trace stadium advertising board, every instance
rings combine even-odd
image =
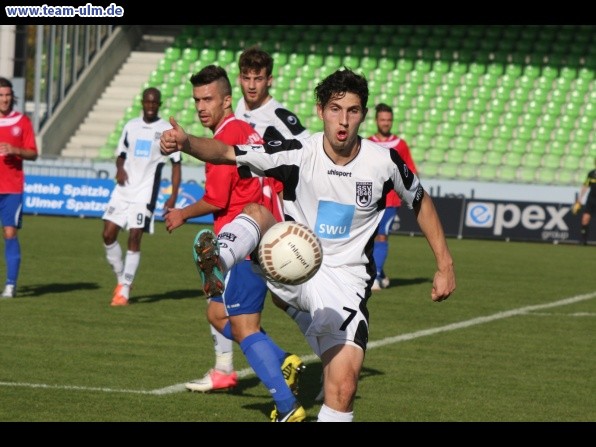
[[[442,221],[446,235],[452,237],[475,238],[492,238],[509,240],[554,242],[578,242],[580,231],[580,216],[571,214],[571,204],[535,202],[508,201],[439,197],[432,197]],[[393,233],[421,234],[413,213],[401,208],[398,218],[391,229]],[[596,230],[596,224],[592,222],[590,230],[590,241],[594,242]]]
[[[35,214],[101,218],[109,201],[110,195],[116,183],[113,179],[80,178],[72,177],[38,176],[28,175],[25,179],[24,205],[23,212],[27,214]],[[180,208],[194,202],[202,197],[204,193],[204,188],[194,182],[186,182],[181,184],[176,206]],[[171,191],[171,184],[169,180],[162,180],[159,190],[155,216],[156,220],[163,220],[162,216],[164,203]],[[211,215],[188,220],[194,223],[213,223],[212,215]]]

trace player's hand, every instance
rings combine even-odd
[[[433,281],[433,285],[431,293],[431,297],[433,301],[439,302],[445,300],[452,294],[456,287],[454,268],[450,268],[447,270],[440,270],[435,273]]]
[[[177,151],[181,151],[184,145],[184,144],[188,142],[188,136],[184,130],[176,121],[172,116],[169,120],[172,127],[172,129],[169,129],[163,132],[160,139],[160,150],[163,155],[168,155]]]
[[[166,208],[164,215],[164,219],[167,231],[170,233],[175,229],[179,227],[185,223],[185,221],[182,215],[182,210],[177,208]]]
[[[581,209],[582,206],[580,202],[575,202],[572,208],[572,213],[575,215],[577,215]]]

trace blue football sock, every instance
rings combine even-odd
[[[20,265],[21,257],[21,251],[19,242],[18,238],[14,238],[10,239],[5,239],[5,254],[7,274],[7,279],[6,284],[16,285],[18,277]]]
[[[375,241],[374,246],[373,252],[373,256],[375,261],[377,272],[377,278],[381,277],[383,269],[386,259],[388,255],[388,241]]]
[[[233,340],[230,321],[228,320],[226,324],[223,329],[222,334],[223,335],[230,340]]]
[[[278,359],[282,364],[288,354],[287,352],[283,350],[278,346],[277,346],[273,340],[269,338],[269,339]],[[267,332],[261,326],[260,330],[263,334],[267,335]]]
[[[281,369],[281,364],[276,355],[272,340],[265,334],[261,332],[257,332],[246,337],[240,344],[240,346],[248,362],[259,378],[269,391],[274,399],[278,412],[285,413],[292,409],[296,399],[287,385],[283,376]]]

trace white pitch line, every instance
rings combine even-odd
[[[580,295],[546,304],[534,305],[497,313],[486,317],[479,317],[469,320],[438,327],[387,338],[367,343],[367,350],[376,348],[387,345],[411,340],[422,337],[469,327],[519,315],[523,315],[528,313],[551,308],[563,306],[595,298],[596,292]],[[148,391],[137,390],[116,389],[101,387],[64,386],[54,385],[23,383],[0,382],[0,386],[57,389],[81,391],[97,391],[115,393],[144,394],[151,395],[162,395],[180,392],[186,392],[185,384],[178,384],[158,389]],[[254,376],[254,371],[250,368],[246,368],[237,372],[239,378]],[[310,363],[320,360],[315,354],[300,356],[304,363]],[[573,314],[576,315],[586,315],[586,313]]]

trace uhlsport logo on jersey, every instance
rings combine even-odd
[[[356,182],[356,202],[360,207],[364,207],[369,206],[372,200],[372,188],[373,182]]]
[[[318,237],[324,239],[344,239],[350,237],[350,229],[356,206],[321,200],[318,205],[317,218],[314,230]]]

